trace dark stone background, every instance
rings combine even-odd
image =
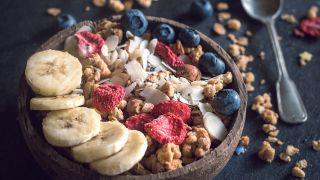
[[[74,15],[78,21],[89,19],[101,19],[113,13],[107,8],[97,8],[92,6],[89,0],[66,1],[62,0],[2,0],[0,7],[0,43],[0,91],[1,95],[0,106],[1,120],[0,173],[0,179],[48,179],[47,175],[43,172],[33,159],[23,140],[16,118],[17,113],[16,106],[16,97],[18,92],[19,78],[24,69],[27,58],[47,39],[57,31],[55,27],[55,18],[48,16],[45,12],[48,7],[59,7],[64,12]],[[299,39],[292,36],[291,31],[293,26],[278,19],[276,24],[279,34],[283,39],[281,43],[290,75],[297,85],[307,109],[310,119],[302,125],[289,125],[279,122],[280,133],[279,137],[287,144],[292,144],[300,148],[301,153],[293,157],[292,162],[287,164],[276,158],[272,164],[266,163],[257,158],[257,148],[266,136],[261,130],[262,120],[249,109],[244,134],[250,135],[251,141],[247,154],[239,156],[234,156],[223,171],[215,179],[291,179],[290,172],[296,161],[304,158],[308,159],[308,167],[306,171],[306,179],[320,179],[320,154],[313,151],[310,147],[310,141],[319,138],[320,108],[319,101],[320,83],[319,40],[305,39]],[[254,32],[254,36],[251,41],[251,45],[248,51],[256,56],[262,50],[266,52],[266,61],[257,60],[250,64],[248,69],[256,74],[255,92],[249,95],[249,105],[257,94],[270,92],[275,98],[274,81],[277,77],[276,73],[274,56],[271,50],[271,45],[265,28],[259,23],[251,19],[244,13],[239,1],[228,1],[231,6],[232,16],[242,20],[242,29],[234,34],[242,35],[247,28]],[[150,9],[143,10],[146,15],[160,16],[181,21],[203,32],[226,48],[229,42],[225,37],[218,37],[213,34],[211,28],[217,18],[211,17],[201,22],[192,21],[187,14],[191,0],[161,0],[154,3]],[[319,3],[315,0],[286,0],[283,13],[294,13],[298,19],[303,17],[310,6]],[[314,56],[313,60],[304,67],[298,67],[298,54],[305,50],[311,52]],[[84,14],[83,10],[86,5],[91,5],[91,11]],[[267,79],[267,84],[259,86],[260,79]],[[284,145],[276,148],[278,154],[286,147]],[[212,0],[213,5],[217,2]]]

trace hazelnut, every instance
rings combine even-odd
[[[200,80],[201,76],[201,74],[200,70],[196,67],[192,65],[186,64],[183,65],[183,66],[177,69],[176,74],[177,76],[186,78],[187,79],[191,81],[195,81]]]

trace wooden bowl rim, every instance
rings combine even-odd
[[[171,178],[177,177],[202,168],[206,166],[210,166],[215,158],[224,153],[226,153],[226,150],[233,141],[239,141],[239,138],[235,138],[235,136],[242,132],[242,130],[245,120],[245,116],[247,101],[247,95],[241,74],[231,57],[214,41],[202,33],[197,31],[201,37],[201,41],[207,44],[216,53],[221,57],[228,66],[233,75],[233,81],[235,81],[238,89],[236,89],[239,94],[241,101],[241,105],[234,119],[234,122],[230,128],[228,134],[218,147],[202,158],[194,162],[176,170],[146,175],[129,175],[107,176],[98,174],[100,178],[104,179],[117,177],[121,178],[136,178],[138,177],[144,179]],[[75,170],[82,170],[87,168],[83,167],[82,164],[70,160],[59,153],[41,137],[36,133],[26,134],[33,128],[30,119],[30,109],[28,108],[29,102],[26,102],[25,98],[30,91],[26,82],[24,72],[21,79],[18,101],[18,112],[19,110],[18,119],[19,123],[24,135],[25,139],[32,137],[42,141],[42,145],[46,146],[50,153],[56,154],[62,157],[73,165]],[[97,23],[105,20],[118,21],[122,17],[118,15],[96,21],[83,21],[72,27],[62,30],[50,38],[44,43],[41,46],[38,50],[39,51],[46,49],[51,46],[54,46],[55,42],[63,37],[63,42],[66,37],[74,33],[76,30],[85,25],[91,26],[95,27]],[[150,16],[146,16],[149,22],[156,23],[166,23],[178,29],[190,27],[186,25],[166,18]],[[89,171],[93,170],[88,169]],[[40,137],[33,137],[38,136]]]

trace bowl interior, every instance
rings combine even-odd
[[[166,178],[171,178],[181,176],[205,167],[210,166],[216,167],[217,174],[224,166],[230,158],[230,152],[232,154],[239,140],[244,125],[245,117],[245,113],[247,101],[247,97],[242,77],[239,71],[231,57],[216,43],[200,32],[199,32],[201,39],[201,44],[205,52],[213,52],[219,55],[224,61],[228,71],[231,71],[233,78],[233,82],[228,86],[238,92],[241,100],[241,106],[238,112],[233,115],[231,124],[228,129],[229,131],[227,136],[221,144],[203,158],[176,170],[155,174],[145,175],[139,176],[139,178],[147,179],[151,179],[159,177]],[[48,144],[43,137],[41,123],[41,117],[39,117],[39,113],[35,113],[29,110],[29,103],[34,94],[26,83],[23,75],[18,103],[21,118],[19,121],[23,131],[26,139],[31,138],[39,143],[39,148],[45,148],[45,157],[54,156],[54,162],[70,169],[71,170],[80,171],[86,174],[90,177],[94,178],[98,177],[103,179],[107,179],[107,176],[102,176],[84,167],[85,165],[72,161],[66,150],[54,147]],[[85,25],[96,27],[97,22],[87,21],[83,21],[75,26],[60,32],[51,38],[40,47],[38,51],[49,49],[63,49],[63,44],[65,39],[76,32],[76,30]],[[149,24],[149,28],[153,29],[158,23],[166,23],[172,26],[178,33],[179,29],[187,27],[186,25],[170,20],[162,18],[148,16]],[[223,157],[227,157],[219,166],[215,165],[215,161]],[[108,20],[116,21],[120,20],[120,16],[113,16]],[[120,175],[116,177],[138,177],[132,175]],[[30,147],[31,151],[36,150],[37,147]],[[46,159],[41,159],[41,161],[46,161]],[[35,152],[31,153],[35,156]],[[36,158],[38,162],[40,160]]]

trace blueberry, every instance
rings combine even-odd
[[[215,54],[210,52],[205,52],[200,58],[199,63],[199,67],[202,72],[202,73],[207,74],[211,74],[212,76],[216,76],[221,74],[224,73],[225,69],[225,65],[223,61],[216,55]]]
[[[230,115],[237,111],[240,107],[240,98],[238,94],[235,90],[231,89],[224,89],[220,91],[219,91],[213,99],[213,106],[216,111],[225,115]]]
[[[200,37],[196,31],[191,28],[184,28],[186,29],[182,29],[179,34],[179,38],[183,45],[187,46],[188,47],[193,47],[197,46],[200,42]]]
[[[194,17],[201,20],[206,18],[207,17],[212,16],[213,12],[213,9],[211,3],[207,0],[195,0],[191,5],[190,11],[193,16]]]
[[[236,155],[240,155],[245,153],[247,150],[244,146],[239,145],[238,147],[237,145],[237,148],[235,150]]]
[[[136,9],[132,9],[123,14],[123,15],[121,19],[121,24],[124,31],[129,31],[135,35],[137,36],[141,36],[147,29],[148,25],[148,22],[146,18],[142,12],[140,10]]]
[[[75,18],[72,15],[68,14],[62,14],[57,17],[58,24],[61,29],[64,29],[72,26],[76,24],[77,23]]]
[[[175,32],[172,27],[166,24],[161,24],[159,25],[154,29],[153,33],[153,37],[158,39],[160,41],[166,44],[169,44],[174,42],[175,38]]]

